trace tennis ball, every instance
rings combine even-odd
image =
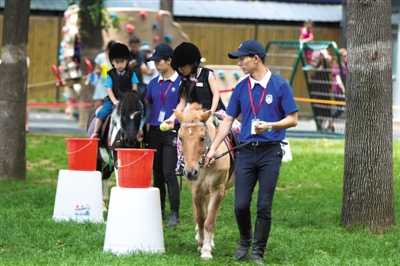
[[[164,122],[160,124],[160,129],[161,131],[165,131],[169,130],[169,127],[167,123]]]

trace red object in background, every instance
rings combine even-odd
[[[158,12],[157,16],[158,20],[161,20],[163,15],[161,12]]]
[[[159,37],[157,34],[155,37],[154,35],[154,39],[153,37],[154,42],[158,42],[159,41]]]
[[[64,19],[68,19],[70,17],[71,13],[70,11],[65,11],[64,14]]]
[[[70,96],[68,99],[69,103],[75,103],[75,97],[74,96]]]
[[[63,26],[62,28],[62,32],[65,33],[66,33],[70,30],[69,29],[67,26]]]
[[[148,13],[146,11],[142,10],[141,12],[140,10],[140,16],[145,19],[148,17]]]
[[[53,64],[52,66],[52,70],[54,75],[56,79],[56,86],[65,85],[66,83],[66,81],[65,80],[60,78],[60,74],[56,65]]]
[[[84,59],[86,68],[88,74],[91,74],[93,72],[93,68],[91,63],[89,59],[87,58],[85,58],[85,61]]]
[[[126,27],[126,29],[128,33],[132,33],[135,29],[135,28],[136,27],[131,24],[127,24]]]

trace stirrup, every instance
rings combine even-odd
[[[176,170],[176,175],[181,176],[183,175],[184,165],[185,164],[179,164],[176,169],[175,172]]]

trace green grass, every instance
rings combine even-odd
[[[70,136],[42,135],[28,134],[27,139],[27,182],[15,181],[0,183],[0,265],[251,265],[251,262],[237,262],[234,258],[234,252],[238,235],[233,209],[233,190],[229,191],[218,216],[215,237],[216,247],[213,251],[213,259],[209,261],[202,260],[194,242],[194,222],[192,217],[191,200],[187,184],[184,180],[181,196],[181,224],[173,228],[164,226],[164,245],[166,250],[165,254],[137,254],[129,256],[119,256],[103,252],[106,224],[63,222],[52,221],[58,173],[60,169],[67,169],[67,162],[65,138]],[[273,225],[265,256],[266,262],[271,265],[398,265],[400,260],[399,245],[400,227],[396,226],[383,235],[376,235],[363,228],[346,229],[339,226],[340,216],[343,178],[344,142],[339,140],[290,140],[293,161],[283,163],[273,206]],[[400,143],[396,142],[394,146],[394,166],[395,194],[400,193]],[[400,204],[399,198],[394,200],[398,217]],[[252,207],[253,219],[255,216],[255,203]]]

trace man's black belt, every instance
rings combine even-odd
[[[277,145],[284,144],[286,145],[287,143],[282,141],[276,142],[262,142],[254,141],[256,142],[240,143],[238,144],[242,144],[244,145],[248,144],[252,146],[266,146]]]

